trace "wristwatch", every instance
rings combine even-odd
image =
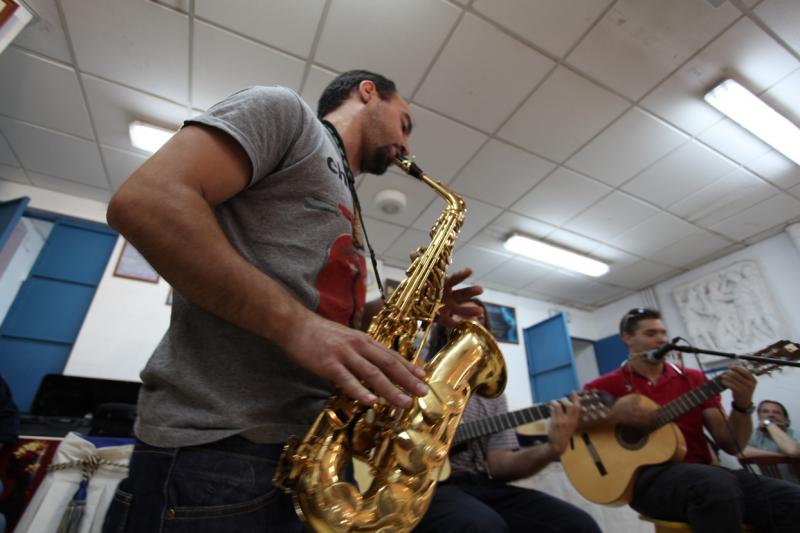
[[[731,401],[731,408],[736,411],[743,414],[752,415],[755,410],[755,407],[752,401],[746,408],[738,407],[734,401]]]

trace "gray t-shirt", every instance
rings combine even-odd
[[[354,224],[353,205],[341,159],[333,138],[306,104],[292,90],[274,87],[255,87],[238,92],[185,124],[199,124],[225,131],[243,147],[253,165],[250,186],[214,209],[218,222],[236,251],[254,266],[285,286],[303,305],[332,320],[349,325],[358,324],[364,306],[366,269],[359,224]],[[244,331],[206,311],[175,293],[170,326],[143,371],[136,434],[143,442],[162,447],[198,445],[238,434],[257,442],[283,443],[291,434],[303,436],[333,390],[331,384],[294,364],[273,342]]]

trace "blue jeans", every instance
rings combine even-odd
[[[491,479],[482,473],[453,475],[448,481],[437,486],[429,509],[413,533],[506,533],[511,532],[564,533],[601,533],[600,528],[588,513],[566,502],[539,491],[515,486]]]
[[[138,442],[131,457],[129,477],[120,482],[105,519],[103,533],[191,533],[304,532],[305,528],[296,514],[290,497],[272,484],[272,476],[282,449],[279,444],[256,444],[237,436],[206,445],[180,448],[158,448]]]
[[[752,526],[758,531],[796,533],[800,522],[800,485],[781,480],[756,475],[744,470],[729,470],[723,467],[700,464],[671,463],[642,468],[635,484],[634,498],[630,506],[641,513],[655,518],[688,522],[694,531],[706,533],[729,533],[741,531],[742,522]]]

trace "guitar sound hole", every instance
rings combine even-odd
[[[638,428],[627,426],[618,425],[615,429],[615,435],[618,442],[622,447],[628,450],[637,450],[642,448],[645,444],[647,440],[647,431]]]

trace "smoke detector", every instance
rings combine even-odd
[[[395,215],[401,212],[406,208],[407,198],[403,192],[393,189],[386,189],[377,193],[374,198],[374,202],[377,208],[383,213],[387,215]]]

